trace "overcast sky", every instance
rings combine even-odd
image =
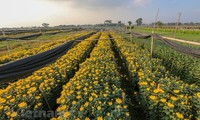
[[[143,18],[143,23],[150,23],[154,21],[156,14],[158,8],[160,8],[160,12],[158,20],[165,22],[177,22],[178,13],[180,12],[182,13],[181,22],[200,22],[200,0],[0,0],[0,27],[10,27],[33,26],[41,26],[42,23],[46,22],[50,24],[51,26],[63,24],[90,24],[103,23],[105,19],[110,19],[114,22],[121,20],[122,22],[126,22],[130,20],[134,22],[139,17]]]

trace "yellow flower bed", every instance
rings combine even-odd
[[[67,39],[61,39],[58,41],[54,41],[41,46],[41,47],[38,48],[26,49],[16,52],[6,55],[0,57],[0,64],[4,64],[8,62],[20,59],[26,57],[42,52],[53,48],[65,42],[79,37],[85,35],[89,33],[84,31],[83,32],[75,34],[66,38]]]
[[[129,74],[135,86],[139,85],[139,92],[138,99],[142,106],[148,111],[150,119],[154,120],[155,119],[174,120],[183,119],[187,120],[192,119],[200,119],[200,98],[197,94],[200,90],[198,86],[185,84],[185,83],[177,78],[170,75],[162,65],[161,60],[152,58],[151,60],[149,52],[145,50],[140,48],[135,44],[133,44],[125,40],[121,39],[115,39],[116,46],[117,46],[121,56],[125,62],[129,72]],[[116,38],[122,37],[114,33],[111,35]]]
[[[111,40],[99,40],[97,46],[93,50],[88,59],[80,65],[80,69],[70,81],[63,87],[63,91],[61,93],[61,97],[57,99],[57,103],[61,105],[57,109],[59,116],[58,118],[54,118],[51,120],[92,120],[90,119],[99,120],[112,120],[119,119],[128,120],[130,119],[128,110],[127,105],[123,104],[122,91],[120,87],[120,80],[121,78],[117,70],[116,66],[117,66],[114,60],[114,54],[111,48]],[[100,39],[109,38],[107,33],[103,33]]]
[[[88,51],[90,51],[95,42],[96,41],[83,41],[78,44],[69,50],[65,55],[60,58],[54,63],[34,72],[32,75],[26,78],[18,80],[17,82],[12,83],[5,89],[1,89],[0,92],[0,119],[11,119],[9,118],[21,119],[20,116],[25,112],[29,110],[48,110],[52,108],[56,103],[56,99],[58,96],[61,90],[62,85],[67,83],[69,78],[73,75],[73,73],[77,68],[80,62],[81,62],[87,57]],[[97,33],[86,40],[95,39],[99,37],[99,33]],[[5,114],[9,112],[12,114]],[[14,113],[17,112],[17,115]]]

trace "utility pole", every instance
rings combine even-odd
[[[159,8],[157,12],[157,13],[154,24],[152,29],[151,42],[151,59],[153,55],[153,50],[154,38],[155,28],[158,17],[159,12]]]
[[[174,38],[176,37],[176,33],[178,28],[181,16],[181,12],[180,11],[178,18],[177,23],[175,27]]]

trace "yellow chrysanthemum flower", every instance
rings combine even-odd
[[[74,101],[73,100],[72,105],[75,105],[76,103],[76,101]]]
[[[183,119],[184,117],[181,113],[177,112],[176,113],[176,114],[178,118]]]
[[[68,107],[65,105],[64,105],[60,108],[63,110],[64,110]]]
[[[171,99],[171,100],[175,101],[178,100],[176,97],[172,96]]]
[[[97,110],[101,110],[101,106],[99,106],[98,105]]]
[[[83,111],[84,109],[84,107],[82,105],[80,108],[80,111]]]
[[[10,101],[11,103],[15,101],[15,99],[13,97]]]
[[[36,96],[35,98],[36,100],[40,99],[40,96]]]
[[[89,104],[89,102],[85,102],[84,106],[87,107]]]
[[[90,97],[89,99],[90,103],[93,99],[93,97]]]
[[[128,106],[124,105],[123,108],[126,109],[127,109]]]
[[[156,100],[156,96],[151,95],[149,98],[152,100]]]
[[[10,116],[12,117],[16,117],[17,116],[17,112],[12,112]]]
[[[9,111],[5,113],[7,114],[5,115],[10,116],[11,112]]]
[[[173,90],[174,93],[179,93],[181,91],[177,90]]]
[[[18,104],[19,108],[22,108],[26,106],[28,104],[25,102],[20,102],[22,103]]]
[[[125,113],[128,118],[130,116],[129,112],[127,112]]]
[[[171,108],[175,107],[174,106],[172,103],[168,102],[167,105]]]
[[[101,117],[97,117],[97,120],[103,120],[103,117],[99,116]]]
[[[199,99],[200,97],[200,92],[196,92],[198,93],[196,94]]]
[[[111,107],[112,103],[112,102],[108,102],[108,103]]]
[[[116,103],[121,104],[122,102],[123,101],[119,98],[117,98],[116,101]]]
[[[166,101],[167,100],[163,98],[159,100],[162,102],[165,103]]]
[[[159,91],[160,90],[157,89],[153,90],[153,92],[157,94]]]
[[[64,118],[68,118],[70,115],[70,113],[69,112],[65,112],[64,114]]]
[[[90,118],[86,117],[85,120],[90,120]]]

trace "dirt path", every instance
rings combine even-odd
[[[200,45],[200,43],[198,42],[188,41],[180,39],[173,38],[169,37],[161,36],[162,38],[174,41],[185,43],[196,45]]]
[[[132,82],[132,81],[129,77],[128,70],[124,64],[125,63],[121,58],[118,51],[117,50],[114,42],[113,39],[111,39],[112,45],[112,49],[114,53],[115,57],[115,62],[116,62],[118,66],[118,70],[119,72],[122,76],[121,87],[124,91],[127,96],[126,98],[126,102],[128,105],[129,112],[131,117],[131,120],[147,120],[147,119],[143,110],[142,109],[142,108],[136,99],[136,96],[134,94],[134,88]],[[111,36],[109,37],[112,38]]]

